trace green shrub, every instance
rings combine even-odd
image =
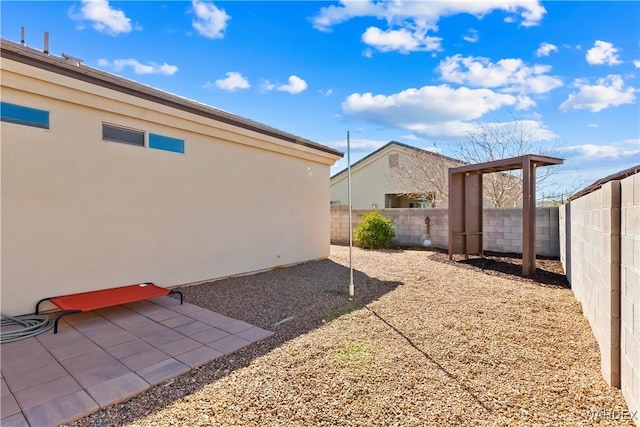
[[[357,245],[363,248],[370,249],[388,248],[392,240],[395,236],[395,228],[391,220],[381,214],[377,211],[373,211],[364,214],[361,222],[355,230],[355,240]]]

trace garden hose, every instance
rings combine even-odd
[[[52,328],[53,324],[52,320],[46,315],[25,315],[14,317],[0,314],[0,343],[6,343],[20,340],[35,336],[44,332]]]

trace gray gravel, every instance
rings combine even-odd
[[[284,269],[183,288],[187,301],[276,332],[272,337],[153,388],[125,402],[104,409],[72,424],[76,426],[117,425],[144,426],[301,426],[536,425],[634,425],[630,420],[590,420],[590,416],[628,409],[619,390],[608,387],[600,375],[598,346],[571,290],[483,274],[482,271],[434,262],[427,251],[366,251],[354,248],[356,298],[348,298],[348,247],[332,246],[330,259],[302,264]]]

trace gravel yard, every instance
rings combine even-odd
[[[239,425],[243,426],[426,425],[595,425],[633,425],[631,420],[590,419],[607,411],[622,411],[628,409],[619,390],[608,387],[600,375],[598,347],[579,305],[567,287],[485,272],[479,266],[443,262],[441,254],[425,251],[366,251],[354,248],[355,299],[348,300],[348,247],[331,246],[331,258],[278,270],[183,288],[187,301],[276,332],[272,337],[153,388],[121,404],[114,405],[72,424],[76,426],[116,425],[153,426]]]

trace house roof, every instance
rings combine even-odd
[[[369,154],[351,165],[352,168],[365,161],[375,156],[384,151],[390,147],[395,146],[404,148],[412,150],[419,153],[430,155],[437,158],[443,159],[461,164],[467,164],[460,160],[456,159],[433,152],[416,147],[405,144],[395,141],[390,141],[390,142]],[[348,171],[348,168],[346,168],[331,176],[331,180],[340,176]]]
[[[640,173],[640,164],[632,167],[610,175],[599,180],[579,191],[569,197],[569,201],[577,199],[597,190],[607,183],[611,181],[617,180],[621,180],[627,177],[635,174]]]
[[[55,56],[0,37],[0,56],[4,58],[93,84],[173,108],[225,123],[317,150],[342,157],[343,153],[332,148],[271,127],[195,101],[173,94],[109,73],[82,64],[76,58]]]

